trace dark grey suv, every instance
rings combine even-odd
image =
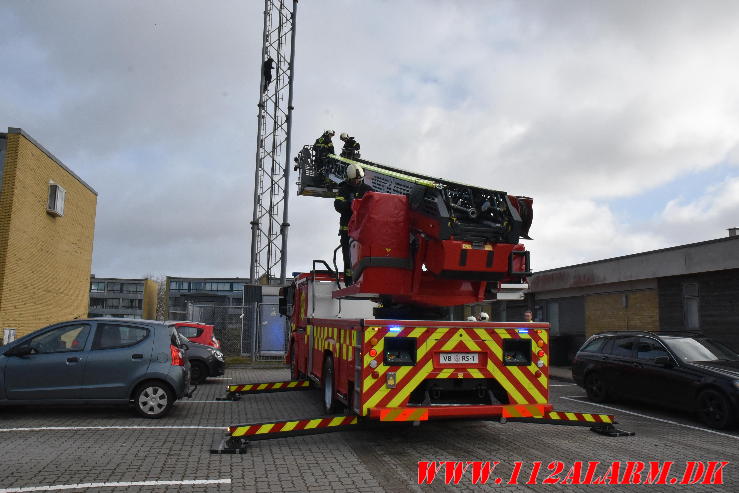
[[[129,403],[145,418],[160,418],[169,411],[176,400],[189,395],[189,369],[182,344],[174,328],[153,321],[109,318],[97,318],[62,322],[39,330],[0,348],[0,405],[52,403],[77,403],[94,404]]]

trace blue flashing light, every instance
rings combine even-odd
[[[403,328],[404,327],[396,326],[392,326],[388,328],[389,332],[393,332],[395,333],[400,332]]]
[[[518,328],[517,331],[520,334],[527,334],[529,333],[529,329],[523,328]]]

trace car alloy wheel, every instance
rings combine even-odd
[[[731,408],[729,403],[725,396],[717,391],[709,389],[702,392],[698,397],[698,413],[701,421],[711,428],[723,429],[728,427],[731,423]]]
[[[585,388],[588,397],[591,401],[598,402],[606,402],[609,396],[609,393],[600,375],[596,373],[591,373],[586,377]]]
[[[169,410],[173,403],[173,397],[171,391],[162,384],[149,382],[141,385],[134,396],[134,403],[138,412],[143,416],[149,418],[159,418],[165,415]]]

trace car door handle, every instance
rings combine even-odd
[[[140,354],[136,353],[138,354],[133,354],[131,358],[134,359],[143,359],[143,354]]]
[[[75,363],[79,362],[79,358],[77,357],[69,357],[66,359],[67,363]]]

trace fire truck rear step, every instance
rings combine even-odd
[[[228,385],[226,388],[227,393],[225,397],[217,400],[230,400],[235,401],[239,400],[241,395],[246,394],[255,394],[268,393],[283,392],[299,390],[310,390],[310,381],[306,380],[298,380],[296,381],[270,382],[266,383]]]

